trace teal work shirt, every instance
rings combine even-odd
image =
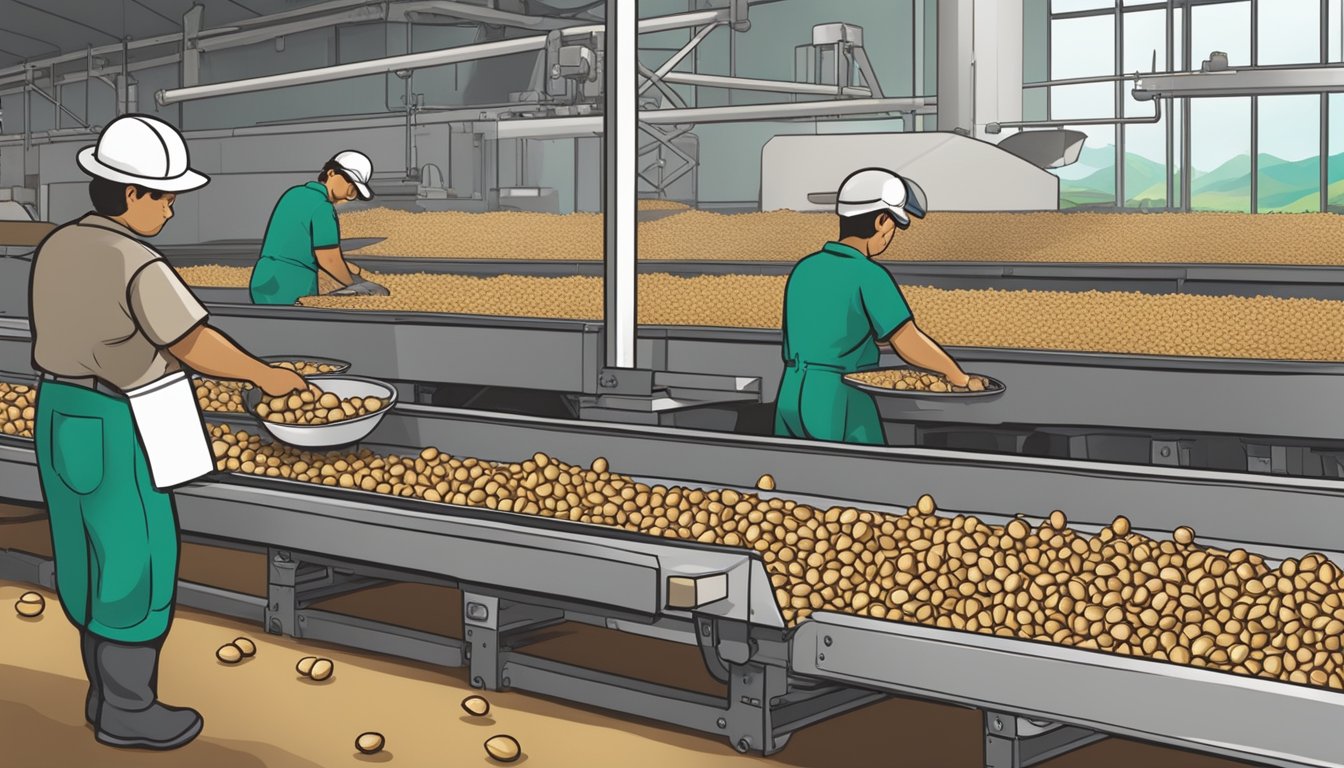
[[[854,248],[833,241],[801,261],[793,268],[786,286],[783,327],[783,354],[785,369],[777,401],[775,432],[778,436],[881,445],[885,442],[875,403],[868,394],[842,383],[845,374],[876,367],[880,357],[879,345],[914,317],[891,273]]]
[[[340,246],[340,234],[337,216],[325,185],[315,181],[288,189],[278,201],[271,215],[264,238],[259,259],[253,270],[250,283],[251,300],[257,304],[294,304],[299,298],[316,294],[318,265],[313,251]]]

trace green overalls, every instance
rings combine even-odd
[[[288,189],[277,203],[270,218],[258,260],[251,275],[250,296],[254,304],[294,305],[301,297],[316,295],[318,291],[318,265],[313,251],[340,246],[339,226],[334,206],[329,199],[326,185],[315,181]]]
[[[842,382],[844,374],[876,368],[879,360],[878,342],[885,341],[913,316],[891,273],[852,247],[831,241],[822,250],[803,259],[793,268],[786,287],[783,328],[783,355],[785,368],[777,399],[775,430],[776,436],[876,445],[885,444],[880,418],[873,397]]]
[[[166,633],[172,616],[179,552],[178,526],[171,497],[153,487],[145,454],[135,430],[128,401],[82,387],[43,380],[39,388],[35,440],[40,480],[48,509],[55,560],[58,565],[55,575],[58,594],[71,622],[100,636],[123,644],[155,641]]]

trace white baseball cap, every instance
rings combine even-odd
[[[339,165],[341,170],[354,185],[357,189],[361,199],[368,200],[374,196],[368,185],[372,171],[372,162],[364,153],[352,150],[345,150],[334,156],[331,162]]]
[[[210,178],[189,168],[188,150],[184,139],[172,125],[148,115],[128,114],[116,118],[103,129],[95,146],[85,147],[76,155],[79,167],[92,176],[114,182],[141,186],[164,192],[185,192],[205,186]]]
[[[841,184],[836,201],[836,213],[843,217],[855,216],[882,210],[890,211],[899,227],[903,229],[909,226],[911,215],[923,219],[927,211],[927,201],[923,191],[917,184],[889,170],[878,168],[867,168],[852,173]]]

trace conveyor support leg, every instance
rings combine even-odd
[[[471,686],[495,691],[500,688],[501,661],[499,653],[499,599],[491,596],[478,595],[462,592],[463,608],[464,636],[469,662]]]
[[[511,687],[508,678],[502,676],[504,643],[518,633],[552,625],[563,620],[563,613],[557,610],[525,604],[462,590],[465,649],[469,660],[470,680],[473,687],[494,690]]]
[[[788,739],[788,734],[776,735],[774,717],[776,704],[788,691],[786,669],[778,666],[748,663],[731,665],[730,671],[728,711],[726,715],[728,736],[731,743],[740,754],[756,750],[768,756],[782,749]]]
[[[985,768],[1027,768],[1100,740],[1105,736],[1082,728],[1055,724],[1040,725],[1016,716],[987,710],[984,715],[986,737],[985,746]]]
[[[298,631],[296,589],[299,561],[289,551],[271,548],[268,552],[269,561],[268,570],[267,604],[264,618],[266,632],[297,637]]]

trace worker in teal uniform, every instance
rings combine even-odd
[[[338,295],[388,295],[386,288],[363,278],[359,268],[345,259],[340,246],[340,229],[335,206],[357,199],[368,200],[374,196],[368,185],[373,170],[368,156],[356,151],[347,150],[339,153],[326,163],[315,181],[290,188],[280,198],[271,214],[258,259],[250,278],[250,296],[254,304],[294,305],[300,298],[318,294],[318,271],[324,271],[340,285]]]
[[[185,141],[170,124],[147,115],[123,115],[107,125],[95,145],[78,153],[78,165],[93,178],[88,188],[94,212],[54,230],[35,251],[29,286],[33,368],[41,373],[34,438],[40,484],[49,515],[57,590],[64,613],[79,630],[89,688],[85,712],[98,741],[112,746],[169,749],[191,742],[202,729],[202,718],[192,709],[166,706],[157,700],[159,651],[172,620],[179,550],[177,519],[172,496],[154,485],[155,458],[185,451],[156,433],[156,451],[148,450],[129,397],[183,378],[183,364],[205,375],[250,382],[277,397],[307,386],[297,373],[256,360],[208,325],[208,313],[165,259],[146,243],[172,218],[175,195],[205,186],[209,178],[190,169]],[[198,410],[181,421],[182,434],[203,439]],[[206,473],[213,462],[202,455]]]
[[[916,326],[910,309],[892,275],[873,259],[887,250],[897,230],[909,228],[911,215],[923,219],[926,207],[920,187],[888,170],[868,167],[845,178],[837,195],[836,211],[839,216],[839,238],[795,265],[786,284],[783,326],[783,355],[785,368],[776,403],[776,436],[875,445],[885,442],[877,407],[871,396],[842,382],[844,375],[878,367],[880,344],[889,344],[907,364],[942,374],[955,386],[967,386],[970,378],[942,348]]]

